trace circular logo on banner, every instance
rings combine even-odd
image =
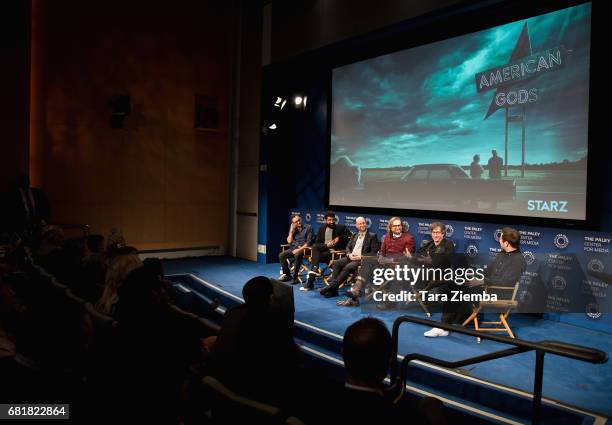
[[[452,237],[454,233],[454,229],[452,225],[446,225],[446,229],[445,233],[446,237]]]
[[[551,281],[551,283],[554,289],[559,290],[564,290],[566,287],[567,283],[565,279],[561,276],[557,275],[556,277],[555,275]]]
[[[310,213],[306,213],[305,216],[305,220],[306,222],[310,222],[311,220],[311,215]]]
[[[557,248],[561,249],[565,249],[569,245],[569,241],[568,237],[564,234],[557,234],[554,239],[554,244]]]
[[[338,215],[336,213],[335,216],[335,222],[338,223],[340,222],[340,219]]]
[[[597,320],[598,319],[602,316],[602,314],[598,304],[593,303],[589,303],[586,307],[586,315],[591,319]]]
[[[404,220],[405,221],[402,221],[403,226],[406,231],[408,231],[410,227],[409,223],[408,222]]]
[[[477,256],[478,252],[478,248],[474,245],[468,245],[466,249],[466,253],[469,257],[473,258]]]
[[[591,259],[588,263],[587,267],[589,271],[598,272],[603,272],[604,270],[604,266],[603,262],[597,259]]]
[[[525,260],[527,265],[532,265],[535,260],[535,255],[530,251],[524,251],[523,254],[523,256]]]
[[[502,229],[496,229],[493,236],[496,242],[499,242],[502,235]]]
[[[370,218],[369,217],[365,217],[366,224],[368,229],[371,227],[372,222]]]

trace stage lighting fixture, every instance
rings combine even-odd
[[[274,103],[274,107],[277,107],[281,109],[282,110],[287,102],[287,99],[282,99],[284,98],[280,97],[277,96],[275,101]]]
[[[268,128],[273,130],[277,128],[276,124],[274,122],[273,124],[268,127]]]
[[[295,96],[294,99],[295,105],[298,106],[303,103],[303,98],[300,96]]]

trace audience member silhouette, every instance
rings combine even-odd
[[[211,354],[211,373],[230,388],[245,396],[275,405],[283,406],[288,404],[293,393],[291,388],[297,372],[297,348],[293,340],[292,326],[288,326],[286,318],[272,307],[273,297],[273,288],[269,277],[258,276],[248,281],[243,288],[244,304],[234,307],[226,312],[220,332]]]

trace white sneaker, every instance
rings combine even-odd
[[[424,333],[424,336],[429,337],[449,336],[449,332],[445,330],[438,328],[432,328],[432,329]]]

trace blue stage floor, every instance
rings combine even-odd
[[[602,365],[594,365],[547,354],[545,361],[543,396],[573,406],[612,417],[612,361]],[[260,265],[254,262],[228,257],[205,257],[194,259],[171,260],[165,262],[166,274],[192,274],[239,297],[244,283],[253,276],[262,275],[278,277],[279,264]],[[428,329],[420,325],[406,323],[401,326],[399,355],[415,352],[452,361],[497,350],[508,346],[489,341],[477,344],[474,338],[452,333],[447,337],[430,339],[422,335]],[[550,320],[538,319],[521,315],[512,315],[510,323],[518,338],[531,341],[556,340],[595,348],[612,353],[612,335]],[[296,289],[294,293],[296,311],[295,319],[342,336],[348,326],[365,315],[360,308],[342,308],[335,305],[338,298],[327,299],[319,295],[318,291],[300,292]],[[536,353],[531,352],[475,365],[459,371],[463,374],[527,392],[533,391],[533,377]],[[410,314],[426,318],[420,309],[416,308],[409,311],[383,311],[367,314],[381,318],[390,328],[394,320],[399,314]],[[434,315],[433,319],[438,320],[440,315]]]

